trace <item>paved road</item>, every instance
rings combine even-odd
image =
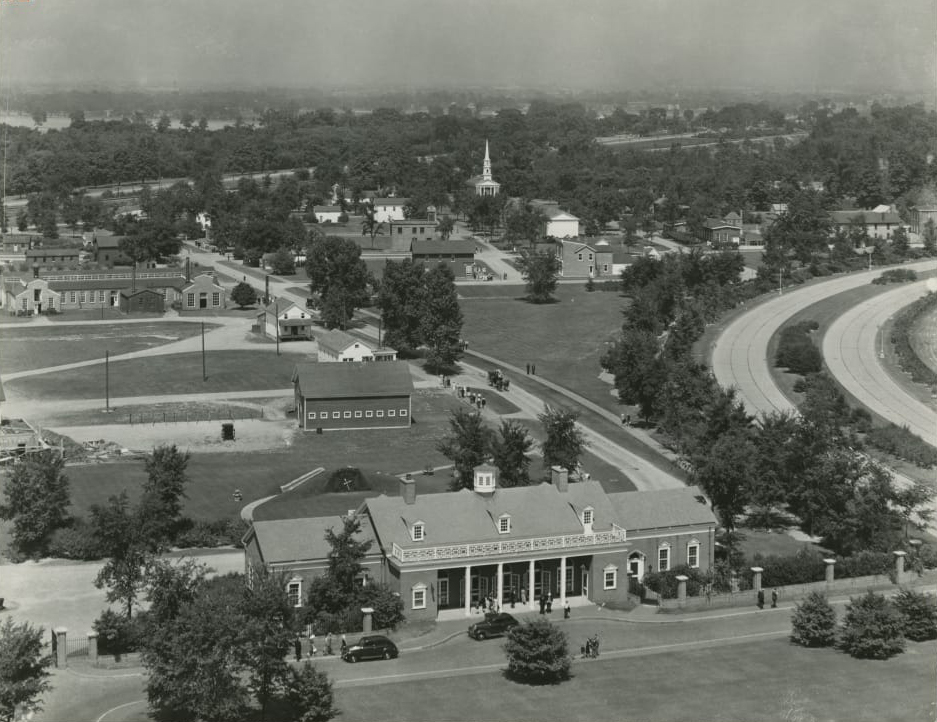
[[[884,367],[878,352],[882,327],[889,318],[926,293],[935,281],[930,279],[899,287],[861,303],[840,316],[829,328],[824,336],[822,346],[823,357],[833,376],[851,393],[877,414],[898,425],[905,425],[928,443],[937,446],[937,415],[933,408],[906,394]]]
[[[794,404],[786,397],[771,377],[767,350],[770,339],[792,315],[809,306],[846,290],[870,283],[872,279],[881,274],[881,268],[836,278],[785,292],[783,295],[761,304],[734,320],[717,339],[712,354],[711,367],[719,383],[726,387],[736,387],[740,399],[751,412],[796,411]],[[937,269],[937,261],[929,260],[902,267],[919,271]],[[872,396],[861,391],[855,395],[863,403],[872,402]],[[907,406],[905,400],[914,401],[906,393],[900,393],[901,404]]]

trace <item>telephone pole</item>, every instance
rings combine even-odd
[[[202,360],[203,382],[207,380],[206,364],[205,345],[205,325],[203,321],[201,324],[201,344]]]

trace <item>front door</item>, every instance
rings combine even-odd
[[[639,581],[643,580],[644,572],[644,558],[639,555],[633,555],[629,560],[629,571],[633,577]]]
[[[111,292],[110,300],[111,302],[111,306],[115,308],[119,306],[119,292]]]
[[[489,592],[489,580],[487,577],[477,576],[472,576],[472,602],[477,605],[479,601],[487,596]]]
[[[581,576],[582,596],[587,599],[589,598],[589,584],[588,569],[584,567],[581,571]]]
[[[438,608],[444,608],[449,606],[449,578],[440,578],[437,580],[438,592]]]
[[[201,293],[199,299],[199,309],[207,309],[208,305],[207,293]]]

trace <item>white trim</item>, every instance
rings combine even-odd
[[[416,521],[411,528],[411,541],[423,541],[426,537],[426,524],[422,521]]]
[[[296,587],[296,602],[291,605],[297,608],[303,606],[302,601],[302,578],[292,577],[287,584],[287,594],[289,599],[292,588]]]
[[[694,538],[686,544],[686,557],[688,566],[695,568],[699,568],[700,566],[699,559],[700,561],[700,542]],[[696,558],[695,563],[691,563],[690,556],[690,550],[694,548]]]
[[[510,533],[511,529],[511,516],[508,514],[502,514],[498,519],[498,530],[499,534],[505,534]]]
[[[658,546],[657,555],[657,571],[660,572],[668,571],[672,565],[671,550],[670,543],[664,542]],[[666,558],[667,560],[666,569],[661,562],[661,556],[662,552],[666,552]]]
[[[419,583],[411,588],[411,609],[425,609],[427,605],[426,601],[427,585],[423,583]],[[417,604],[417,595],[420,595],[421,602]]]
[[[603,590],[613,590],[617,589],[617,584],[618,566],[610,564],[603,567]],[[609,583],[609,575],[611,575],[611,583]]]

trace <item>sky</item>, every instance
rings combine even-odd
[[[503,87],[637,90],[659,86],[810,91],[867,88],[937,94],[937,4],[932,0],[770,0],[267,0],[0,0],[0,82],[29,88],[37,85],[117,87],[129,85],[190,88],[302,87],[307,88],[392,88]]]

